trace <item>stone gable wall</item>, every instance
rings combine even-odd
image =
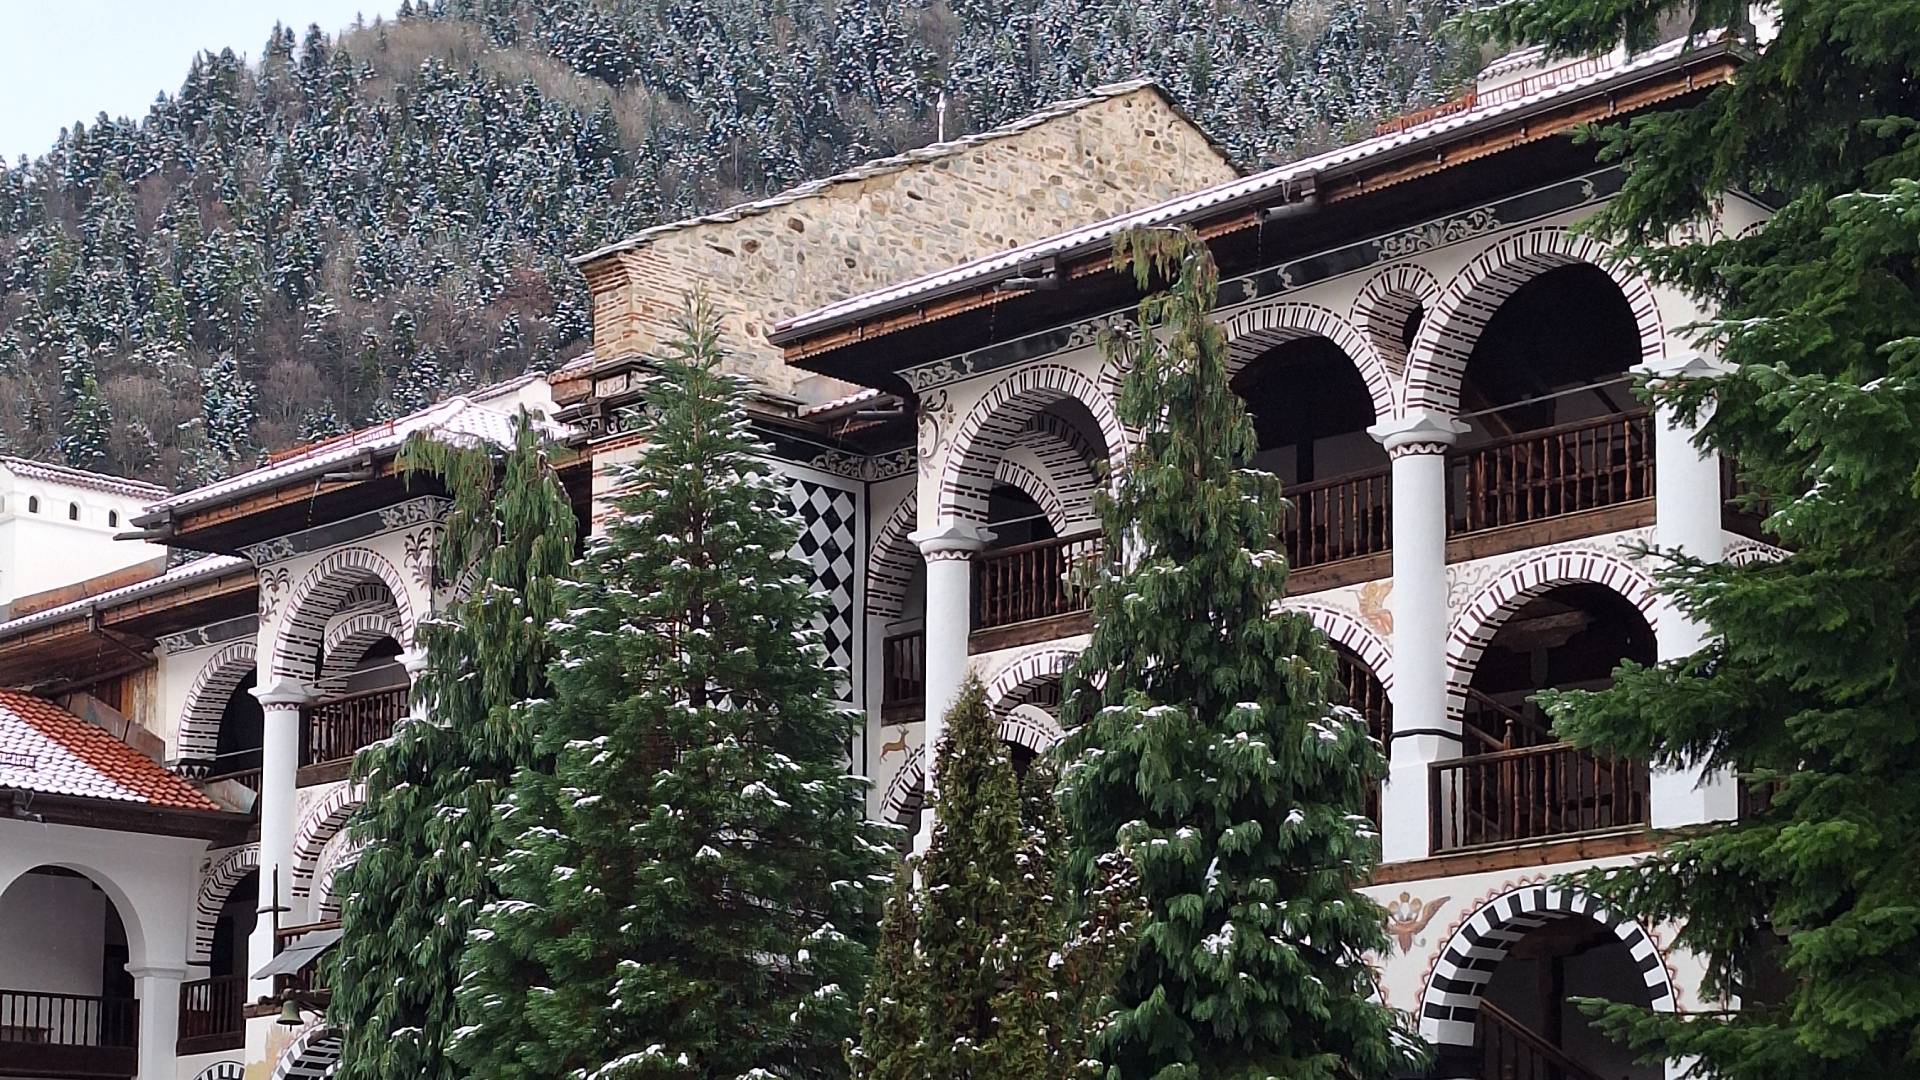
[[[1230,179],[1236,173],[1201,133],[1149,88],[1095,103],[1017,134],[986,142],[961,153],[831,188],[824,194],[731,222],[709,223],[659,236],[639,248],[610,255],[584,268],[594,299],[595,353],[604,360],[650,351],[671,337],[685,291],[700,282],[724,312],[725,334],[737,367],[770,390],[817,402],[847,391],[845,384],[789,370],[765,336],[776,322],[842,298],[886,286]]]

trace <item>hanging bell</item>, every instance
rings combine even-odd
[[[283,1026],[292,1027],[298,1027],[302,1025],[303,1021],[298,1003],[293,996],[290,994],[283,998],[281,1010],[277,1018],[276,1023]]]

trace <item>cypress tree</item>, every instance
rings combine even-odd
[[[1378,841],[1361,813],[1364,791],[1385,772],[1382,757],[1355,713],[1329,704],[1335,661],[1330,648],[1304,617],[1280,612],[1288,565],[1276,546],[1284,505],[1277,477],[1239,467],[1257,448],[1251,423],[1228,383],[1224,334],[1211,318],[1218,278],[1210,253],[1191,231],[1152,230],[1122,236],[1115,257],[1145,291],[1155,279],[1171,284],[1139,302],[1137,335],[1110,335],[1105,347],[1127,373],[1119,398],[1120,420],[1141,434],[1103,507],[1106,541],[1125,561],[1098,574],[1092,596],[1093,636],[1069,681],[1065,715],[1070,727],[1061,805],[1072,837],[1070,879],[1084,893],[1101,884],[1101,859],[1117,851],[1130,863],[1144,907],[1138,941],[1120,969],[1098,1050],[1113,1080],[1283,1077],[1387,1078],[1411,1064],[1393,1013],[1374,1001],[1368,955],[1386,951],[1381,910],[1354,890],[1378,859]]]
[[[570,502],[552,470],[545,441],[524,411],[515,420],[514,445],[503,452],[488,446],[459,446],[417,437],[402,450],[408,473],[439,478],[453,499],[438,557],[441,565],[472,576],[470,594],[417,630],[427,663],[414,688],[427,719],[402,724],[391,738],[368,748],[355,759],[355,779],[367,788],[367,799],[348,824],[361,853],[343,877],[342,938],[332,975],[329,1022],[343,1030],[340,1080],[459,1077],[442,1049],[458,1026],[454,993],[458,960],[481,906],[498,895],[489,868],[505,849],[493,810],[516,771],[533,761],[533,742],[525,705],[547,694],[548,624],[559,612],[555,583],[569,575],[576,526]]]
[[[927,852],[903,866],[883,922],[880,961],[863,1007],[862,1041],[851,1053],[855,1076],[865,1080],[995,1080],[1029,1077],[1065,1078],[1077,1074],[1084,1047],[1077,1025],[1080,984],[1067,976],[1084,968],[1068,964],[1065,913],[1056,896],[1060,848],[1050,772],[1039,762],[1021,783],[977,679],[968,678],[947,717],[946,737],[937,748],[937,774],[942,778],[937,817]]]
[[[1735,80],[1709,88],[1689,106],[1594,131],[1602,157],[1628,165],[1623,191],[1591,223],[1653,279],[1684,289],[1715,315],[1694,331],[1695,344],[1716,353],[1723,375],[1667,381],[1649,391],[1702,428],[1704,444],[1737,460],[1745,479],[1771,499],[1765,526],[1791,555],[1736,565],[1670,558],[1660,578],[1666,595],[1712,634],[1698,654],[1650,667],[1624,666],[1606,693],[1552,697],[1556,728],[1576,744],[1671,766],[1701,764],[1734,772],[1756,797],[1737,821],[1668,836],[1659,852],[1630,870],[1593,872],[1580,881],[1618,909],[1672,929],[1671,943],[1704,961],[1703,1000],[1738,995],[1738,1011],[1672,1015],[1591,1003],[1607,1027],[1651,1058],[1694,1058],[1693,1076],[1750,1080],[1885,1078],[1915,1073],[1920,1007],[1920,643],[1913,631],[1920,597],[1920,319],[1920,113],[1912,83],[1920,61],[1920,12],[1913,4],[1796,0],[1762,10],[1779,20],[1777,37],[1748,55]],[[1650,42],[1680,15],[1698,30],[1744,23],[1746,4],[1524,0],[1483,13],[1474,25],[1498,38],[1571,54]],[[1759,228],[1734,231],[1698,227],[1745,192],[1778,207]]]
[[[864,815],[864,780],[848,774],[845,754],[856,718],[834,700],[841,675],[828,662],[816,621],[822,606],[793,550],[800,531],[782,482],[748,429],[742,381],[725,374],[713,307],[696,299],[671,355],[660,358],[637,429],[644,446],[620,477],[605,535],[592,540],[577,581],[563,584],[550,697],[530,709],[550,770],[522,770],[500,815],[512,839],[495,872],[504,896],[486,908],[463,962],[459,998],[470,1024],[451,1049],[470,1074],[499,1079],[825,1077],[843,1075],[892,848]]]

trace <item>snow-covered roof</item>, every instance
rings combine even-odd
[[[0,456],[0,466],[20,477],[133,498],[150,499],[167,495],[167,489],[158,485],[74,468],[69,466],[11,456]]]
[[[1127,213],[897,284],[834,302],[776,324],[770,338],[778,344],[936,294],[965,290],[1050,258],[1066,257],[1103,246],[1128,229],[1185,222],[1218,207],[1292,189],[1324,171],[1350,166],[1627,80],[1675,63],[1691,50],[1697,55],[1723,51],[1728,36],[1719,33],[1700,40],[1677,40],[1626,59],[1612,56],[1583,59],[1505,85],[1475,97],[1456,110],[1438,110],[1434,118],[1245,177],[1234,179],[1134,212]]]
[[[745,202],[706,214],[649,227],[626,238],[571,259],[575,264],[584,264],[615,253],[639,247],[660,236],[709,224],[724,223],[762,214],[802,200],[821,196],[838,186],[903,170],[925,163],[955,156],[987,143],[1012,137],[1099,103],[1149,89],[1159,94],[1169,107],[1185,115],[1176,102],[1151,79],[1139,78],[1095,87],[1082,96],[1053,102],[1034,112],[993,128],[865,162],[842,172],[803,183],[763,199]],[[1226,150],[1207,138],[1224,159],[1232,161]]]
[[[52,607],[0,623],[0,641],[41,625],[55,623],[87,611],[109,607],[148,595],[168,591],[205,578],[216,577],[250,564],[245,559],[221,555],[208,555],[182,564],[154,577],[78,600]]]
[[[219,807],[194,787],[112,735],[52,703],[20,691],[0,690],[0,788],[56,795],[75,796],[189,810],[216,811]]]
[[[337,468],[367,455],[379,456],[397,451],[410,436],[421,432],[449,442],[489,442],[499,446],[512,443],[514,412],[477,403],[467,396],[457,396],[397,419],[316,443],[259,468],[155,502],[147,508],[143,523],[161,514],[205,506]],[[565,438],[572,429],[550,421],[536,421],[550,437]]]

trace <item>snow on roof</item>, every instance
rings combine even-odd
[[[1053,102],[1032,113],[987,130],[865,162],[839,173],[807,182],[759,200],[742,203],[713,212],[650,227],[624,239],[571,259],[576,264],[584,264],[612,254],[639,247],[662,235],[706,225],[730,222],[766,213],[795,202],[824,195],[836,186],[897,172],[927,162],[951,157],[991,142],[1014,136],[1099,103],[1150,88],[1185,118],[1185,113],[1153,79],[1138,78],[1095,87],[1082,96]],[[1229,153],[1207,135],[1209,144],[1231,163]]]
[[[45,700],[20,691],[0,689],[0,788],[214,812],[221,808],[194,787],[102,729]]]
[[[250,565],[246,559],[221,555],[208,555],[182,564],[154,577],[78,600],[52,607],[0,623],[0,640],[11,637],[42,624],[53,623],[83,612],[111,606],[148,595],[167,591],[203,578],[220,576],[229,571]]]
[[[1472,106],[1245,177],[1234,179],[1134,212],[1127,213],[891,286],[847,298],[778,323],[770,337],[777,345],[803,337],[808,333],[902,305],[929,294],[953,291],[1034,263],[1103,245],[1127,229],[1186,221],[1219,206],[1273,193],[1328,169],[1351,165],[1412,146],[1670,64],[1687,52],[1725,43],[1728,36],[1720,32],[1695,41],[1677,40],[1627,59],[1604,57],[1579,60],[1476,96]]]
[[[167,496],[168,490],[161,486],[125,478],[87,471],[63,465],[11,456],[0,456],[0,465],[21,477],[134,498],[148,499]]]
[[[512,443],[514,412],[476,403],[467,396],[457,396],[397,419],[316,443],[259,468],[156,502],[148,507],[143,522],[154,515],[221,502],[249,492],[328,471],[368,455],[381,455],[396,451],[410,436],[421,432],[451,442],[489,442],[499,446]],[[540,419],[537,424],[550,436],[560,439],[570,434],[570,428]]]

